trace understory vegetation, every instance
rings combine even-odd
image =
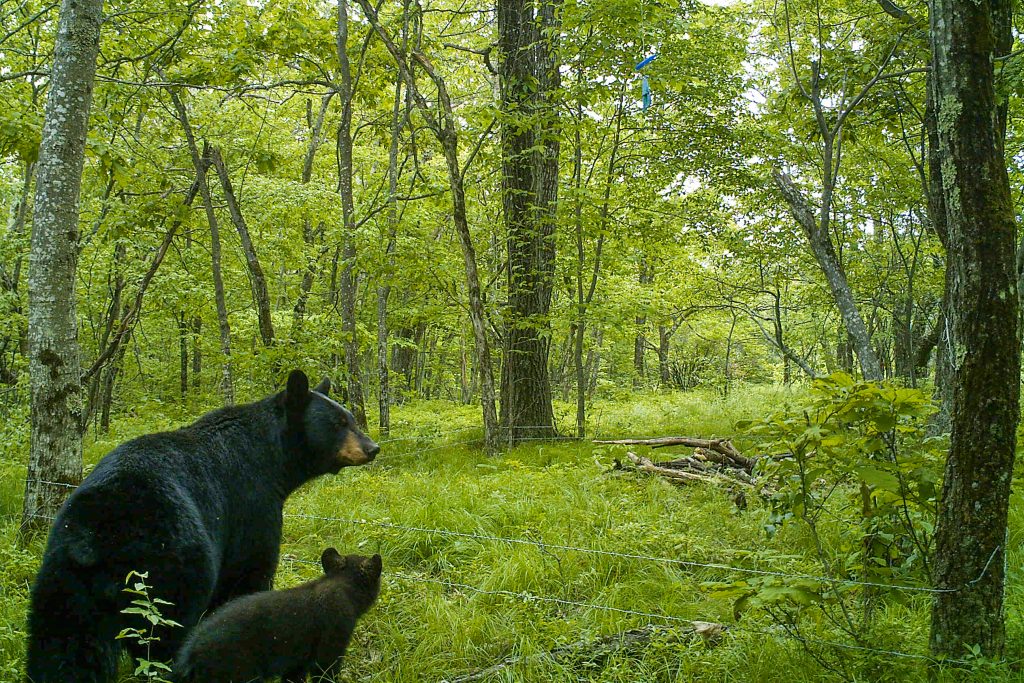
[[[482,681],[738,681],[925,680],[931,667],[942,680],[1009,680],[1024,654],[1024,583],[1018,570],[1024,545],[1024,502],[1018,492],[1011,501],[1007,594],[1008,664],[993,665],[979,660],[955,669],[931,666],[927,660],[899,655],[926,655],[930,596],[924,592],[879,590],[847,585],[840,592],[863,610],[865,590],[872,590],[870,624],[858,637],[873,651],[865,650],[826,617],[829,603],[800,599],[800,590],[828,598],[828,591],[791,575],[819,576],[825,571],[815,538],[826,546],[829,559],[856,554],[842,544],[863,524],[858,511],[836,496],[813,535],[797,518],[780,524],[779,502],[748,493],[742,506],[727,486],[677,485],[615,466],[626,448],[594,445],[589,439],[528,442],[490,457],[481,450],[482,432],[475,407],[439,401],[417,401],[394,409],[392,437],[381,439],[383,452],[373,464],[315,481],[288,500],[277,587],[288,587],[319,575],[318,554],[329,545],[346,552],[381,553],[386,564],[381,599],[358,628],[339,681],[448,681],[506,661],[508,665]],[[595,401],[591,437],[680,435],[731,436],[742,453],[755,454],[766,439],[763,427],[745,427],[773,412],[811,418],[824,387],[743,386],[725,398],[712,391],[637,395],[628,400]],[[0,484],[0,681],[21,678],[27,593],[45,541],[41,534],[22,548],[16,541],[27,452],[4,460]],[[112,421],[110,433],[86,438],[87,469],[112,447],[133,436],[190,422],[198,406],[145,405]],[[664,626],[648,643],[605,657],[587,658],[588,646],[602,637],[651,624]],[[893,564],[881,582],[910,586],[921,577],[919,566]],[[791,591],[783,596],[760,592],[760,605],[737,606],[736,589],[745,581],[748,586]],[[2,427],[6,443],[24,443],[25,421],[17,414]],[[683,620],[718,622],[728,629],[703,637],[689,634]],[[778,572],[786,577],[759,576],[681,562]],[[573,405],[555,403],[558,424],[571,425]],[[574,655],[553,660],[542,655],[565,646]],[[821,436],[833,450],[842,447],[829,437],[828,421]],[[796,609],[788,618],[772,606]],[[850,478],[838,490],[856,491]]]

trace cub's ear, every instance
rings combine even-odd
[[[344,570],[346,565],[346,559],[340,555],[334,547],[325,549],[320,560],[326,574],[335,574]]]
[[[295,414],[303,412],[310,401],[308,380],[307,376],[300,370],[294,370],[289,374],[284,397],[285,406],[290,414]]]
[[[328,395],[331,387],[331,383],[329,378],[326,377],[312,390],[325,396]]]
[[[364,560],[363,565],[363,573],[369,578],[376,581],[381,576],[382,570],[382,558],[378,553],[369,558]]]

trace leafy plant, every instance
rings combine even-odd
[[[148,622],[148,627],[143,628],[127,627],[115,637],[135,642],[145,650],[146,655],[138,659],[134,674],[155,683],[170,683],[164,676],[170,672],[172,667],[167,663],[153,660],[151,656],[152,644],[160,640],[156,632],[159,627],[174,628],[182,625],[163,616],[160,609],[160,605],[172,605],[172,603],[150,595],[149,590],[153,587],[146,583],[148,572],[143,573],[131,571],[126,578],[126,587],[122,591],[135,597],[121,613],[138,615]]]
[[[921,390],[874,382],[857,382],[842,372],[816,381],[805,406],[784,410],[758,423],[740,422],[762,440],[761,448],[771,455],[763,459],[759,472],[769,484],[771,512],[765,528],[770,537],[788,525],[799,524],[806,533],[818,562],[812,576],[772,576],[712,586],[718,596],[733,598],[736,617],[755,607],[798,635],[802,618],[824,618],[858,645],[867,645],[878,600],[905,598],[902,591],[886,591],[885,584],[928,582],[944,439],[926,436],[926,420],[934,408]],[[805,613],[815,609],[817,617]]]

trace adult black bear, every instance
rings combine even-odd
[[[303,683],[311,671],[318,680],[331,680],[347,647],[358,619],[372,606],[379,592],[382,565],[380,555],[369,557],[354,555],[343,557],[333,548],[328,548],[320,558],[326,576],[288,590],[261,592],[241,597],[225,605],[198,624],[184,644],[174,665],[174,679],[185,683],[245,683],[282,676],[285,683]]]
[[[330,386],[326,379],[311,393],[305,374],[293,370],[284,391],[252,404],[220,409],[177,431],[143,436],[121,445],[108,454],[68,499],[55,519],[41,566],[33,586],[28,621],[27,676],[32,683],[106,683],[115,677],[121,641],[114,639],[123,627],[141,625],[120,613],[128,601],[122,590],[129,570],[147,572],[152,596],[174,603],[161,612],[184,627],[163,630],[149,654],[151,659],[169,662],[200,615],[238,596],[270,588],[278,560],[284,500],[295,488],[320,475],[371,461],[380,448],[356,428],[352,414],[327,396]]]

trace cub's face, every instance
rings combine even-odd
[[[341,468],[369,463],[381,449],[375,442],[359,430],[351,413],[329,396],[330,384],[327,378],[313,390],[309,390],[306,376],[300,371],[292,371],[286,389],[282,395],[290,430],[294,433],[301,432],[306,451],[305,456],[312,459],[312,469],[320,473],[337,473]]]
[[[372,556],[352,555],[341,556],[335,548],[328,548],[323,553],[321,561],[326,577],[344,580],[348,584],[352,597],[360,612],[367,610],[373,603],[379,594],[382,570],[382,559],[378,553]]]

